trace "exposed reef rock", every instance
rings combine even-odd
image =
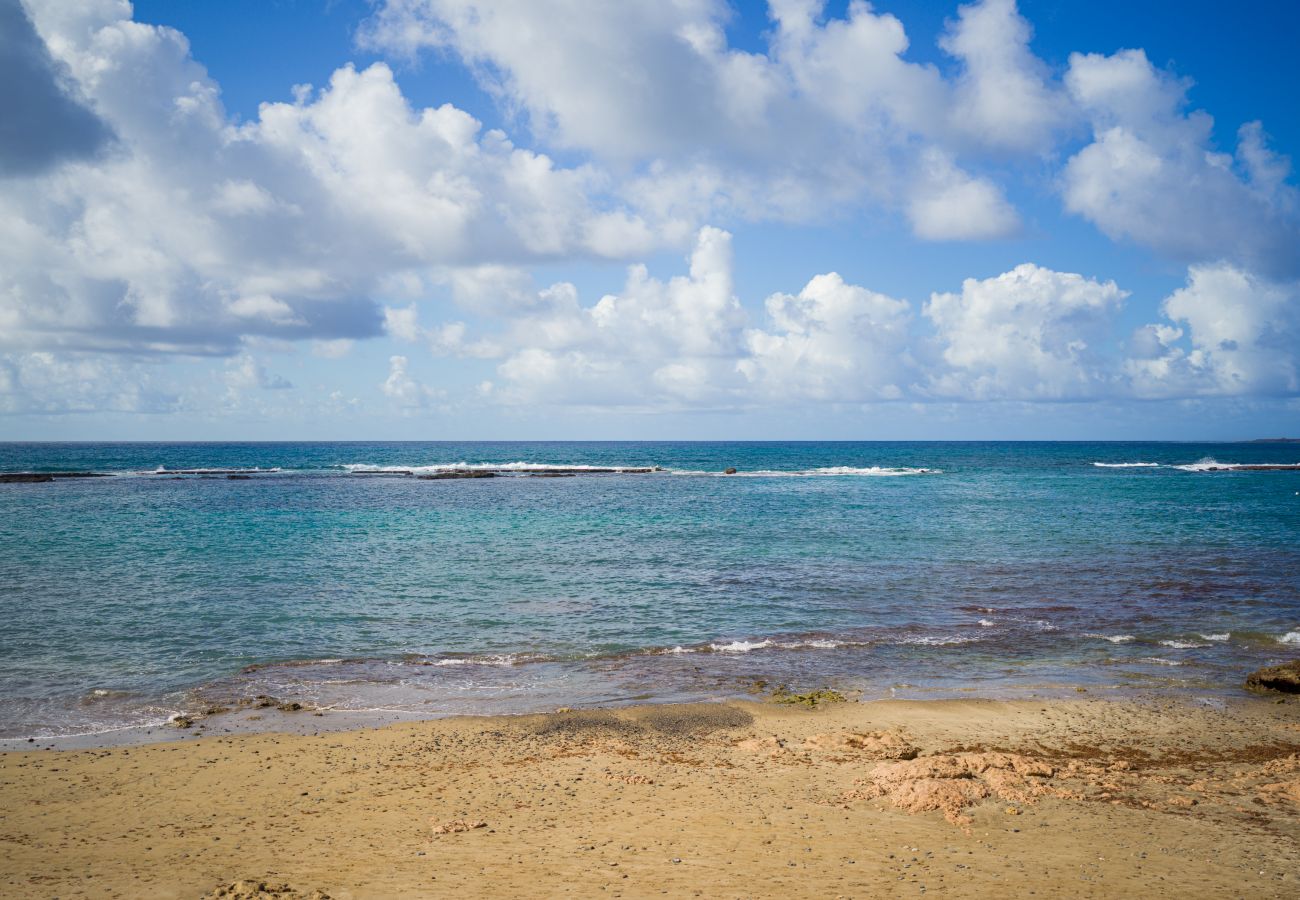
[[[419,480],[477,479],[480,478],[490,478],[497,477],[497,472],[489,470],[454,470],[429,474],[425,474],[417,476]]]
[[[17,472],[13,473],[0,473],[0,483],[44,483],[64,479],[109,477],[106,473],[83,472],[50,472],[46,473]]]
[[[1246,688],[1257,691],[1269,691],[1295,694],[1300,693],[1300,660],[1296,660],[1283,664],[1262,668],[1250,674],[1246,680]]]

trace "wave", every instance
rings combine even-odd
[[[523,475],[539,473],[559,474],[637,474],[664,471],[662,467],[655,465],[614,465],[604,466],[580,464],[561,464],[515,461],[504,463],[472,463],[464,462],[418,465],[378,465],[367,463],[345,463],[339,467],[353,474],[413,475],[464,472],[490,472],[500,474],[518,474]]]
[[[1212,644],[1194,641],[1178,640],[1161,640],[1158,644],[1175,649],[1197,649],[1209,647]]]
[[[1107,468],[1159,468],[1162,464],[1151,462],[1129,462],[1117,463],[1093,462],[1092,465],[1096,467]]]
[[[1188,472],[1252,472],[1291,471],[1300,470],[1300,463],[1222,463],[1212,458],[1207,457],[1194,463],[1171,466],[1175,469]]]
[[[1292,631],[1280,636],[1276,640],[1280,643],[1289,644],[1300,644],[1300,631]]]
[[[1135,636],[1126,634],[1114,635],[1106,635],[1098,633],[1087,633],[1083,636],[1087,637],[1105,640],[1114,644],[1128,643],[1136,640]]]
[[[1228,632],[1223,633],[1200,633],[1199,636],[1204,640],[1214,642],[1227,642],[1232,634]]]

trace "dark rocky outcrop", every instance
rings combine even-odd
[[[723,474],[728,475],[732,475],[737,473],[737,469],[734,467],[729,467],[724,470]]]
[[[14,472],[12,473],[0,473],[0,483],[44,483],[64,479],[109,477],[105,473],[83,472],[50,472],[44,473],[22,472]]]
[[[248,475],[236,474],[230,474],[225,477],[229,480],[251,480],[252,476]]]
[[[455,470],[422,475],[417,476],[419,480],[437,480],[460,479],[492,478],[497,476],[497,472],[485,470]]]
[[[1300,660],[1294,660],[1287,663],[1262,668],[1250,674],[1246,680],[1246,688],[1257,691],[1269,691],[1296,694],[1300,692]]]

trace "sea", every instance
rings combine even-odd
[[[583,442],[338,442],[330,443],[0,443],[0,472],[95,473],[105,476],[0,484],[0,739],[55,738],[161,726],[177,716],[262,696],[325,710],[398,712],[427,717],[741,697],[828,687],[854,698],[1023,697],[1087,690],[1107,697],[1156,692],[1223,701],[1255,667],[1300,657],[1300,471],[1234,471],[1229,466],[1300,464],[1300,445],[1283,443]],[[478,471],[494,477],[421,478]]]

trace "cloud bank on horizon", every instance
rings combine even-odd
[[[769,0],[760,48],[741,48],[728,37],[738,12],[720,0],[633,4],[545,0],[381,0],[356,27],[356,49],[378,58],[362,67],[341,59],[323,87],[295,86],[290,101],[267,100],[246,120],[224,108],[220,88],[177,29],[136,21],[126,0],[0,0],[0,425],[69,416],[240,417],[292,423],[344,415],[363,422],[513,415],[547,409],[659,414],[774,411],[812,406],[869,417],[872,409],[1068,403],[1231,403],[1296,421],[1300,391],[1300,200],[1287,157],[1270,145],[1266,123],[1248,122],[1220,146],[1210,113],[1190,107],[1187,77],[1154,66],[1142,49],[1073,53],[1055,69],[1032,51],[1033,29],[1012,0],[983,0],[954,8],[938,41],[944,65],[915,61],[903,21],[862,1],[833,16],[816,0]],[[757,260],[746,236],[771,231],[856,234],[863,222],[916,246],[1012,245],[1021,263],[948,281],[915,272],[909,297],[790,261],[762,295],[739,297],[738,275]],[[1163,296],[1139,296],[1094,253],[1061,272],[1034,258],[1043,234],[1084,226],[1122,254],[1180,274]],[[452,103],[421,107],[402,87],[402,73],[431,57],[465,67],[508,127],[494,127]],[[561,272],[626,266],[622,286],[593,297]],[[642,260],[687,255],[683,274],[657,276]],[[865,251],[837,235],[844,268]],[[309,378],[280,372],[293,360]]]

